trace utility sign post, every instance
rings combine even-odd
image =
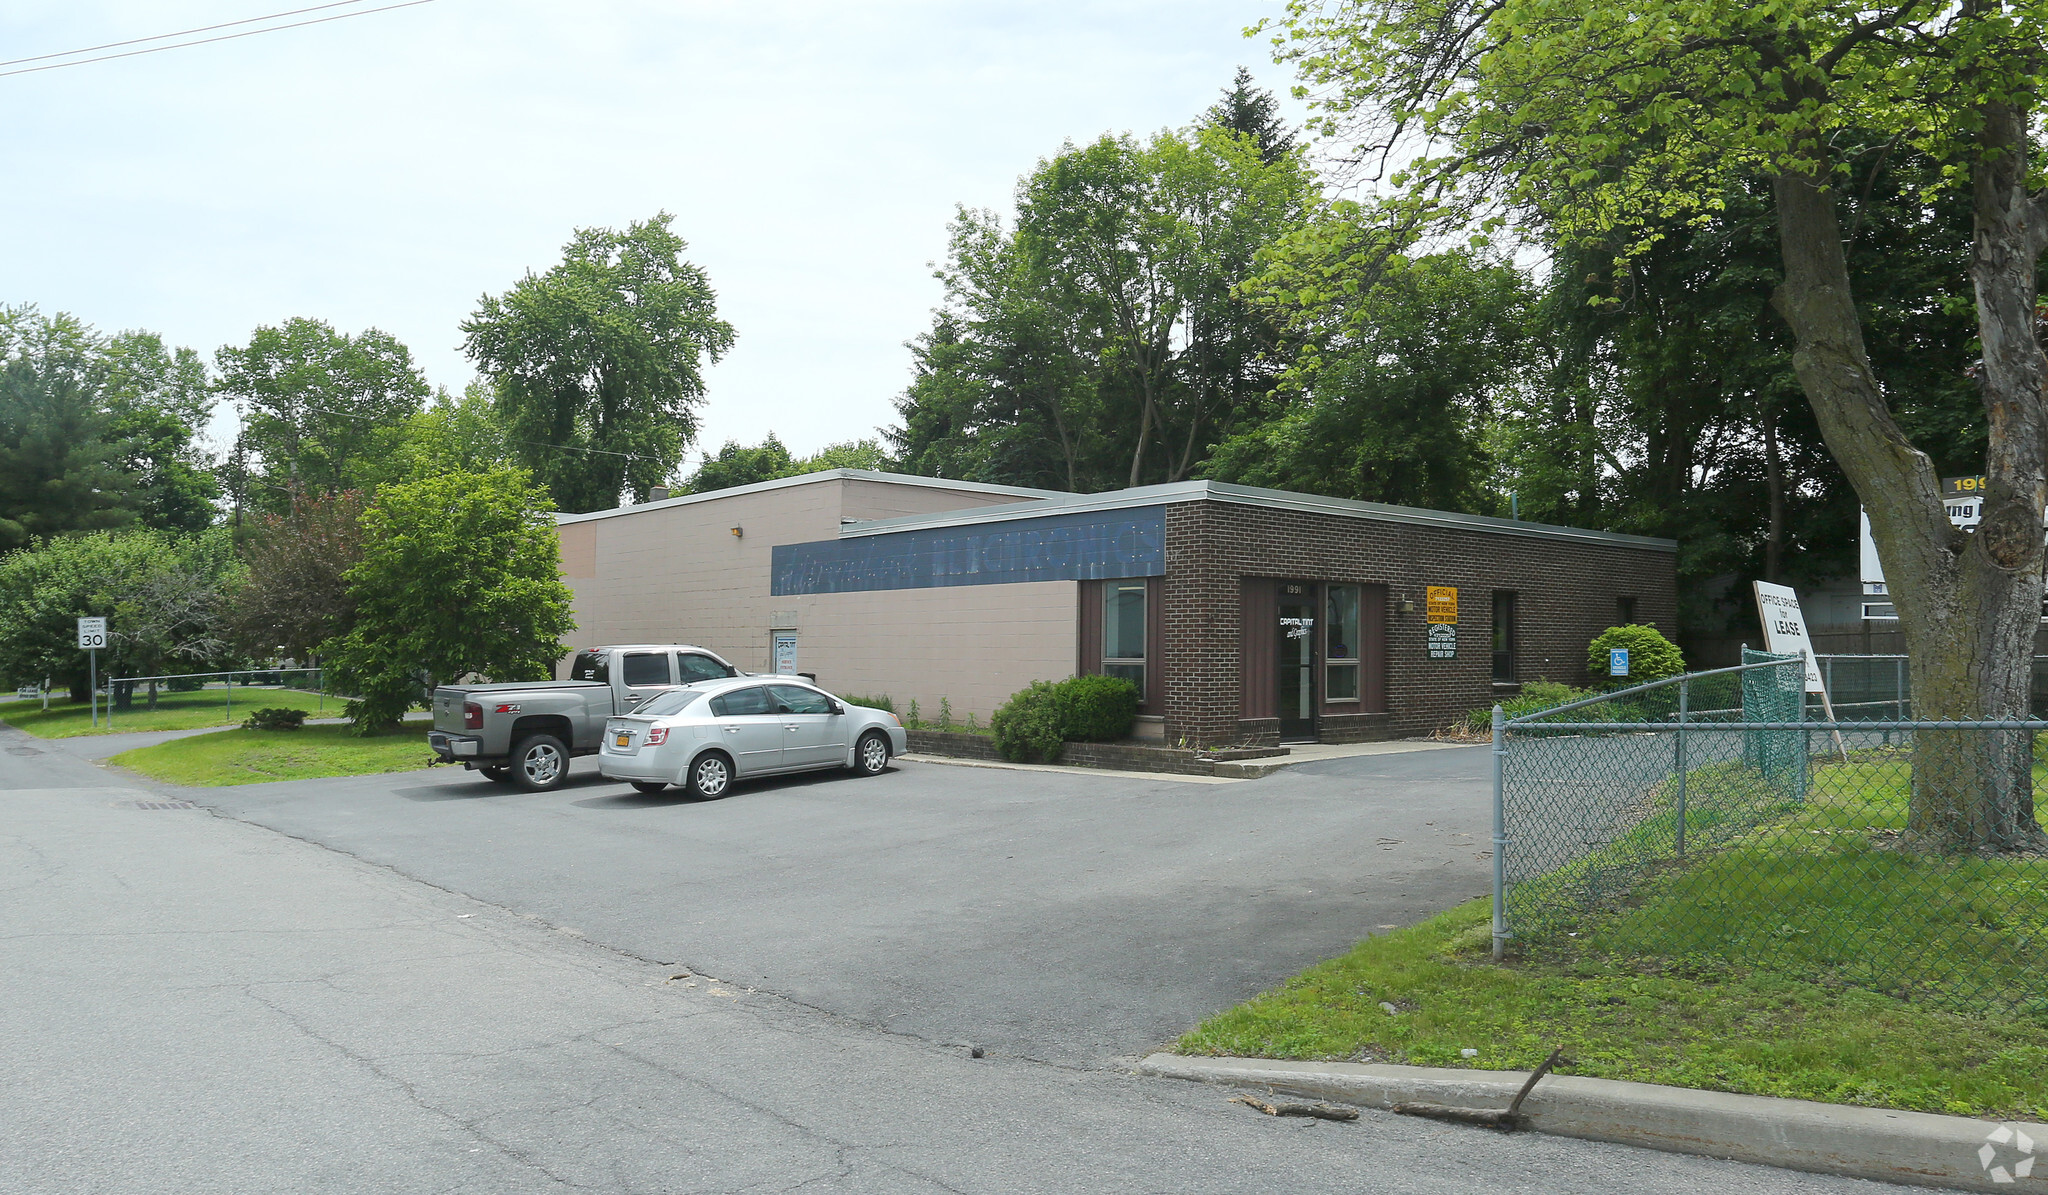
[[[77,646],[89,652],[89,703],[91,722],[94,729],[98,728],[97,707],[96,657],[97,650],[108,646],[108,630],[107,619],[103,617],[79,617],[77,621]]]

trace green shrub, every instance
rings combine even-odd
[[[1504,715],[1511,719],[1598,695],[1596,691],[1540,679],[1522,685],[1518,695],[1500,702]],[[1477,733],[1489,733],[1491,728],[1491,706],[1470,710],[1466,716],[1467,727]],[[1612,719],[1612,711],[1604,704],[1579,711],[1585,721],[1607,721]]]
[[[841,694],[838,699],[845,705],[884,710],[894,715],[896,711],[892,698],[887,695],[849,695]]]
[[[256,711],[242,723],[242,728],[257,730],[300,730],[308,712],[302,709],[266,708]]]
[[[1055,684],[1045,681],[1037,681],[1016,693],[993,714],[990,725],[997,750],[1004,758],[1020,762],[1052,762],[1058,759],[1063,748],[1061,709],[1063,704]]]
[[[1679,648],[1653,627],[1631,624],[1609,628],[1591,641],[1588,651],[1588,670],[1597,678],[1607,678],[1610,686],[1639,685],[1679,675],[1684,671],[1684,662]],[[1626,678],[1608,678],[1609,650],[1614,648],[1628,648],[1630,671]]]
[[[1130,736],[1140,699],[1137,687],[1126,678],[1095,675],[1068,678],[1054,686],[1059,701],[1062,738],[1067,741],[1088,742],[1113,742]]]

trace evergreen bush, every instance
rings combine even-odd
[[[1122,740],[1130,735],[1140,700],[1137,687],[1126,678],[1095,675],[1073,677],[1054,685],[1059,701],[1062,738],[1067,741],[1086,742],[1109,742]]]
[[[990,726],[997,750],[1004,758],[1019,762],[1055,762],[1063,749],[1062,701],[1056,685],[1046,681],[1036,681],[1019,691],[994,712]]]
[[[242,728],[258,730],[300,730],[308,712],[300,709],[276,708],[265,708],[256,711],[242,723]]]
[[[1590,642],[1588,650],[1588,668],[1594,677],[1607,680],[1610,688],[1643,684],[1679,675],[1684,671],[1684,662],[1679,648],[1654,627],[1634,624],[1610,627]],[[1626,648],[1629,653],[1629,675],[1622,678],[1609,678],[1609,651],[1614,648]]]

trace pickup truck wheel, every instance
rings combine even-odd
[[[854,770],[862,776],[877,776],[886,769],[890,756],[890,747],[886,736],[880,732],[871,731],[861,737],[856,747]]]
[[[511,769],[513,783],[529,791],[549,791],[560,787],[568,774],[570,759],[568,750],[557,737],[545,734],[537,734],[522,740],[513,751]]]
[[[712,751],[700,756],[690,767],[686,787],[690,796],[697,799],[713,799],[723,795],[730,787],[733,774],[733,764],[722,752]]]
[[[502,784],[510,784],[513,778],[511,769],[504,766],[485,766],[477,769],[480,775],[488,780]]]

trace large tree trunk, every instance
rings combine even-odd
[[[1834,196],[1810,174],[1789,171],[1773,180],[1785,276],[1772,302],[1795,334],[1794,366],[1831,453],[1863,500],[1909,654],[1915,716],[1924,719],[2023,719],[2029,710],[2032,653],[2042,602],[2043,410],[2038,342],[2033,347],[2034,380],[2032,391],[1996,379],[1988,366],[1994,344],[2007,334],[2020,246],[2004,230],[1986,227],[1985,186],[1978,182],[1977,285],[1987,353],[1985,399],[1991,422],[1984,521],[1974,535],[1950,525],[1933,463],[1910,444],[1893,419],[1868,360],[1851,291]],[[2048,839],[2035,820],[2031,783],[2031,735],[1956,731],[1917,734],[1906,843],[1915,849],[1944,854],[2048,848]],[[2032,261],[2026,264],[2024,333],[2031,343]]]

